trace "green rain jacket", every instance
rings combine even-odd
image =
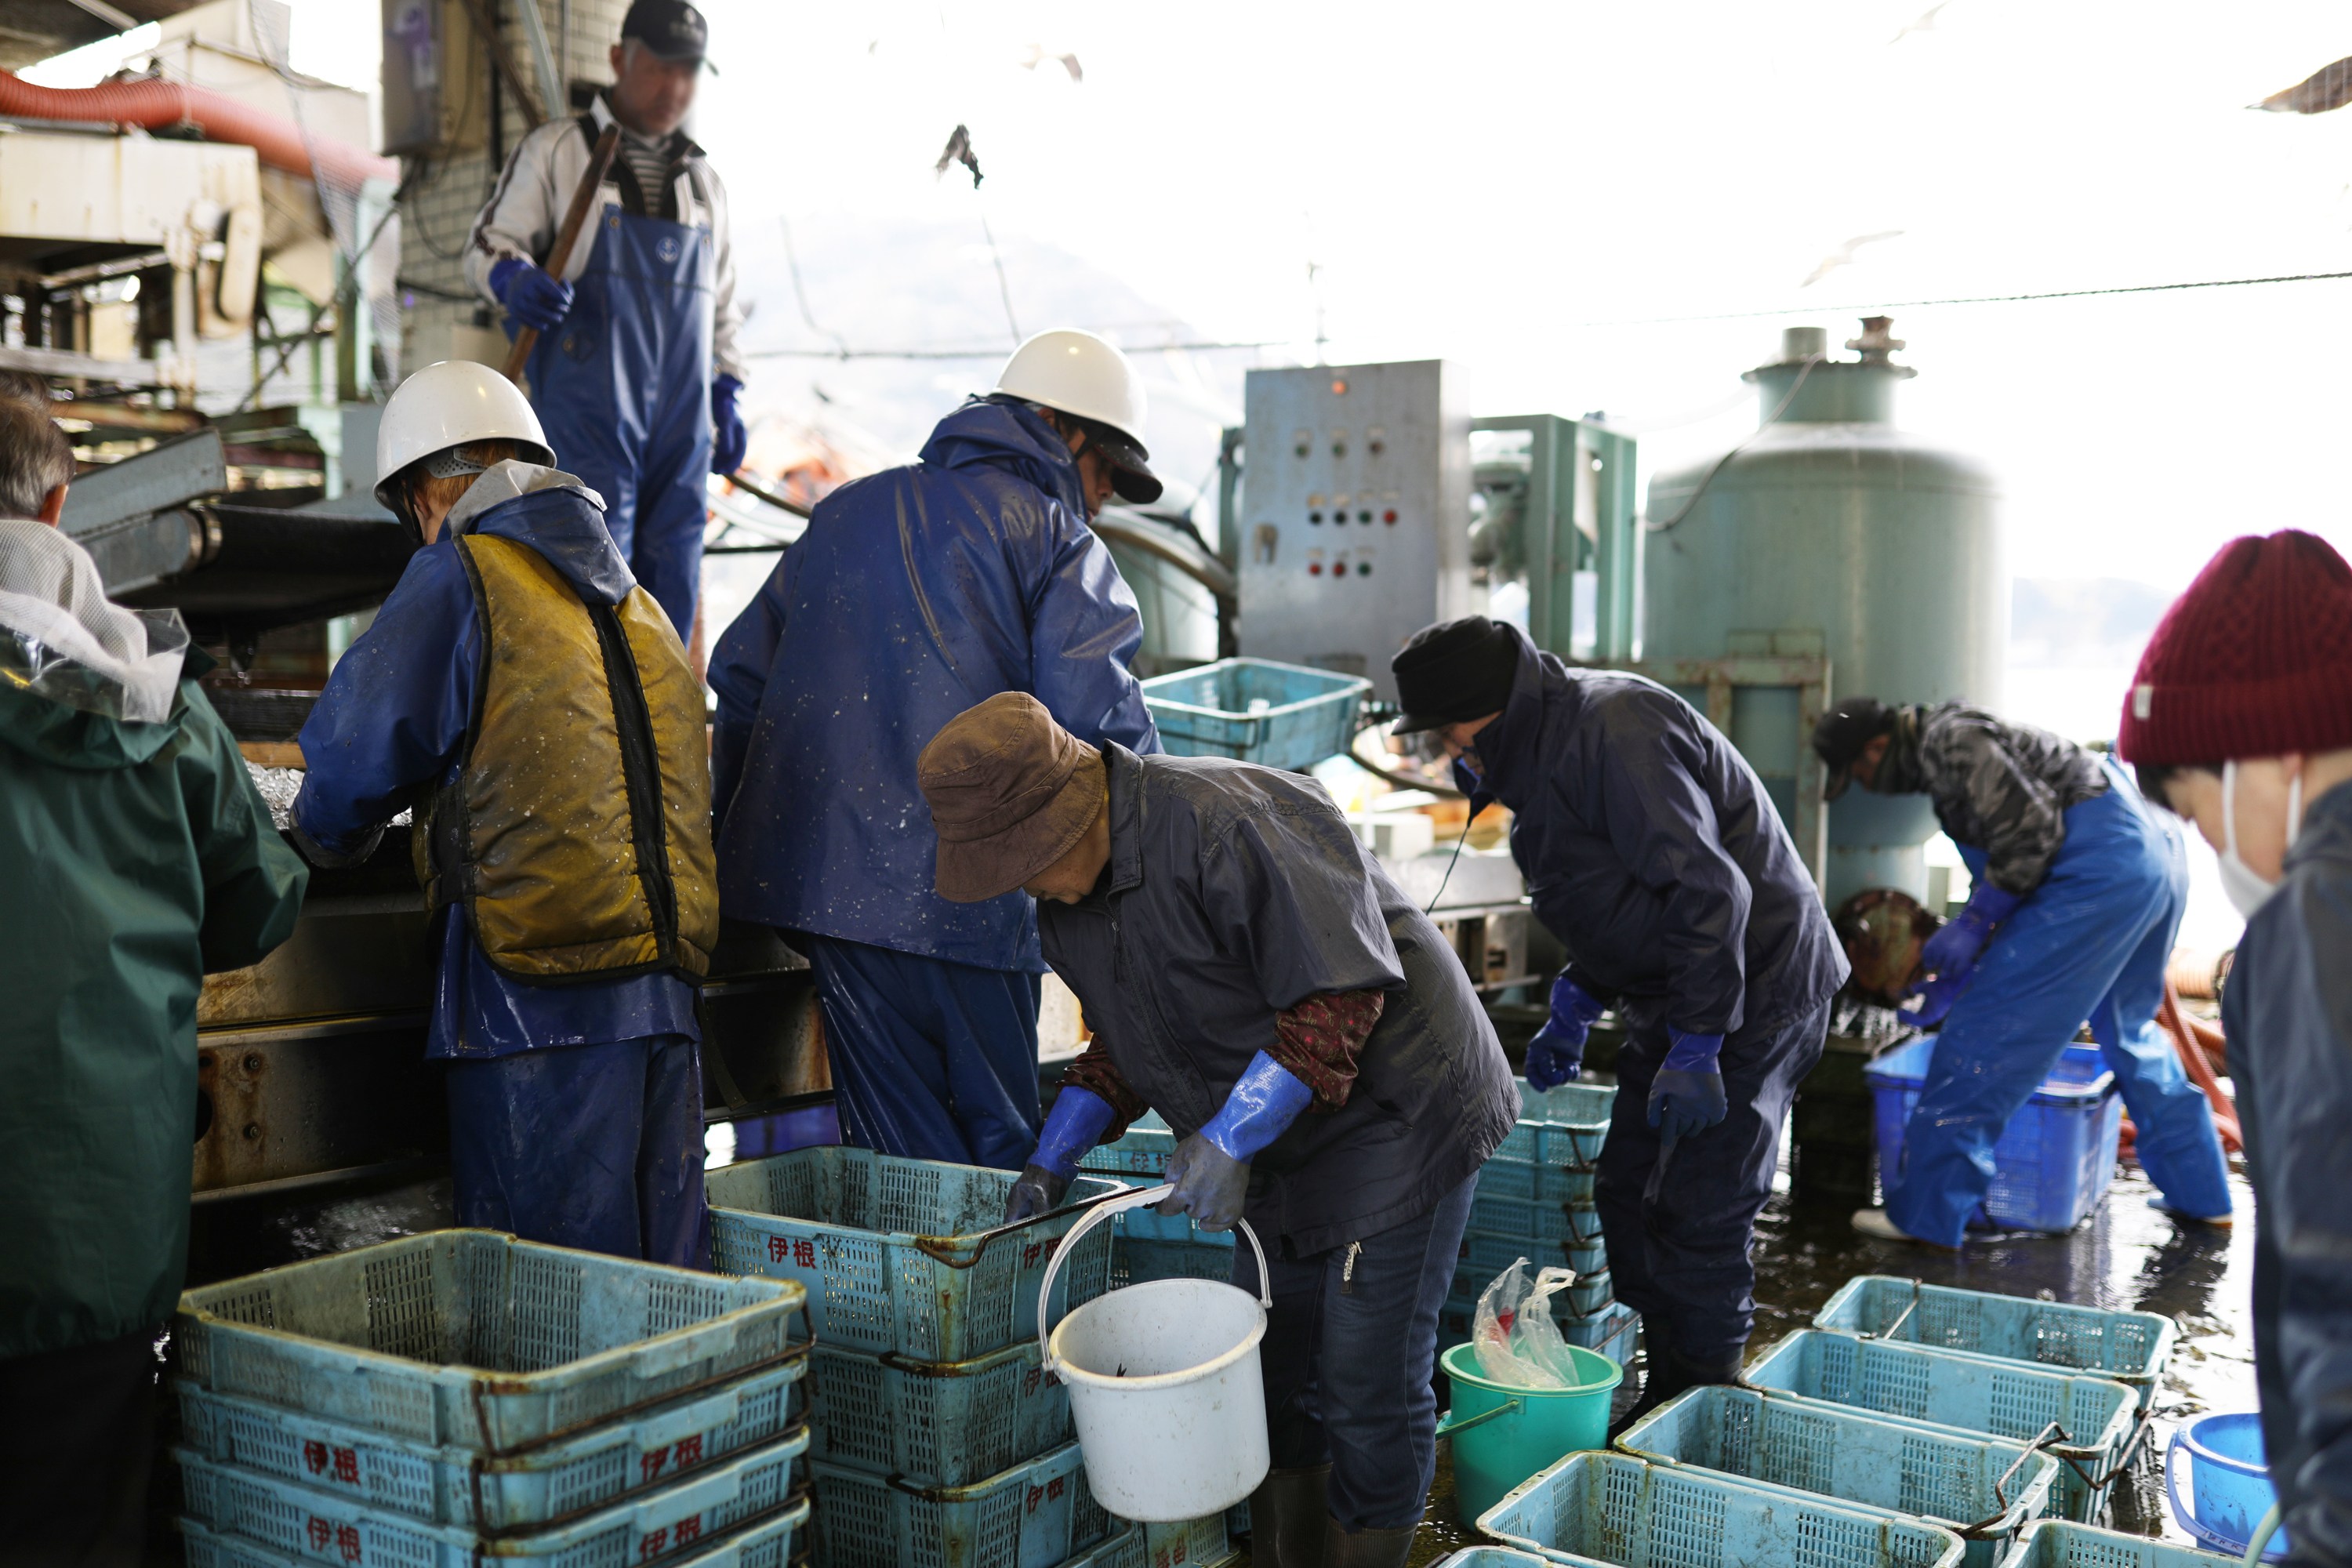
[[[165,721],[136,723],[45,696],[0,632],[0,889],[7,936],[0,951],[0,1357],[15,1357],[120,1339],[166,1321],[182,1287],[187,1247],[197,1085],[196,1008],[203,973],[255,963],[291,934],[310,873],[277,831],[228,731],[193,678],[211,661],[193,651]]]

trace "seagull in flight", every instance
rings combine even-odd
[[[1810,287],[1840,268],[1855,262],[1857,250],[1864,246],[1899,237],[1906,231],[1894,230],[1858,236],[1848,238],[1822,258],[1800,287]]]

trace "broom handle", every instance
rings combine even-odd
[[[614,161],[621,131],[617,121],[597,139],[588,167],[575,191],[544,270],[559,279],[569,265],[571,255],[602,184]],[[524,367],[540,334],[536,328],[525,326],[519,331],[502,371],[508,380],[521,385]]]

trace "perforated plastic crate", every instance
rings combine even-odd
[[[1238,1554],[1230,1539],[1225,1513],[1221,1512],[1184,1521],[1145,1524],[1144,1528],[1149,1568],[1215,1568]]]
[[[1149,1568],[1149,1558],[1142,1525],[1129,1524],[1118,1533],[1102,1543],[1075,1554],[1065,1561],[1061,1568]]]
[[[1695,1387],[1651,1413],[1618,1437],[1614,1446],[1643,1459],[1687,1464],[1869,1508],[1926,1517],[1947,1523],[1968,1542],[1967,1563],[1990,1568],[2021,1527],[2052,1508],[2060,1463],[2018,1441],[1894,1421],[1843,1407],[1772,1398],[1733,1386]]]
[[[1274,768],[1301,771],[1348,750],[1360,706],[1372,686],[1365,678],[1260,659],[1237,658],[1144,680],[1140,688],[1165,749],[1173,755],[1230,757]]]
[[[1578,1205],[1488,1195],[1482,1180],[1481,1187],[1473,1203],[1468,1225],[1481,1234],[1525,1237],[1530,1240],[1551,1241],[1586,1247],[1602,1244],[1601,1223],[1597,1208],[1589,1203]]]
[[[1046,1568],[1108,1539],[1115,1522],[1089,1490],[1076,1443],[961,1488],[929,1488],[824,1462],[813,1462],[816,1509],[814,1535],[816,1568],[898,1568],[912,1563],[929,1568]]]
[[[1583,1317],[1562,1317],[1558,1321],[1562,1336],[1569,1343],[1595,1351],[1623,1366],[1629,1364],[1639,1343],[1640,1316],[1629,1306],[1620,1301]]]
[[[184,1374],[203,1390],[247,1397],[422,1444],[504,1455],[731,1380],[780,1361],[807,1339],[789,1336],[790,1321],[804,1308],[804,1291],[790,1280],[739,1279],[524,1242],[501,1233],[454,1228],[323,1257],[184,1292],[174,1323]]]
[[[2029,1525],[2018,1539],[2001,1568],[2231,1568],[2242,1560],[2147,1537],[2120,1533],[2071,1521],[2046,1520]]]
[[[2130,1388],[2103,1377],[2033,1367],[2019,1363],[1806,1329],[1786,1336],[1744,1370],[1745,1382],[1768,1392],[1822,1401],[1976,1433],[2032,1441],[2056,1421],[2068,1440],[2048,1447],[2063,1463],[2058,1488],[2059,1511],[2069,1520],[2088,1521],[2104,1506],[2113,1472],[2127,1459],[2137,1431],[2137,1399]]]
[[[809,1363],[805,1354],[718,1388],[520,1454],[493,1458],[463,1448],[416,1444],[177,1382],[184,1444],[215,1463],[236,1465],[425,1521],[488,1532],[545,1525],[617,1500],[785,1435],[805,1415],[800,1391]]]
[[[2123,1106],[2114,1076],[2097,1047],[2068,1046],[2041,1087],[2011,1119],[1994,1147],[1995,1175],[1975,1222],[2047,1232],[2069,1231],[2105,1197],[2116,1171]],[[1889,1183],[1902,1171],[1906,1124],[1922,1094],[1935,1041],[1926,1038],[1889,1052],[1865,1066],[1864,1076],[1873,1092],[1880,1170]]]
[[[1178,1142],[1172,1131],[1156,1112],[1147,1111],[1117,1141],[1090,1149],[1079,1161],[1079,1170],[1092,1173],[1158,1178],[1163,1175],[1168,1159]]]
[[[1568,1267],[1580,1276],[1601,1273],[1608,1268],[1605,1241],[1596,1240],[1589,1244],[1538,1240],[1515,1236],[1488,1234],[1472,1229],[1465,1232],[1456,1272],[1482,1273],[1490,1280],[1521,1257],[1527,1258],[1530,1271],[1546,1267]]]
[[[1832,1296],[1812,1321],[1816,1328],[2098,1373],[2134,1388],[2143,1409],[2148,1404],[2179,1332],[2175,1321],[2159,1313],[2109,1310],[1931,1285],[1896,1277],[1862,1276],[1850,1280]]]
[[[1625,1455],[1595,1450],[1573,1454],[1521,1484],[1476,1521],[1481,1531],[1552,1561],[1592,1568],[1742,1568],[1750,1564],[1801,1564],[1805,1568],[1956,1568],[1964,1554],[1959,1536],[1921,1519],[1850,1509],[1810,1494],[1756,1487],[1683,1465],[1654,1465]]]
[[[969,1485],[1074,1440],[1067,1387],[1042,1370],[1040,1347],[1032,1340],[979,1358],[952,1363],[920,1363],[888,1353],[878,1356],[819,1345],[811,1383],[814,1459],[903,1477],[923,1486]]]
[[[1548,1204],[1589,1205],[1593,1203],[1596,1172],[1591,1167],[1564,1167],[1496,1157],[1489,1159],[1478,1173],[1477,1197],[1541,1201]]]
[[[1122,1236],[1115,1244],[1112,1269],[1112,1289],[1163,1279],[1195,1279],[1230,1281],[1236,1254],[1230,1241],[1221,1245],[1205,1238],[1200,1241],[1171,1241]]]
[[[1494,1158],[1559,1167],[1588,1167],[1596,1161],[1606,1138],[1616,1095],[1615,1087],[1571,1082],[1545,1091],[1532,1089],[1523,1078],[1515,1080],[1521,1099],[1522,1115],[1495,1152]]]
[[[1079,1216],[1069,1214],[995,1236],[1015,1173],[891,1157],[856,1148],[824,1145],[727,1167],[707,1174],[717,1268],[730,1274],[781,1277],[804,1286],[816,1336],[822,1342],[877,1353],[887,1351],[923,1361],[964,1361],[1035,1336],[1039,1288],[1054,1250]],[[1058,1272],[1054,1317],[1093,1299],[1108,1287],[1110,1235],[1098,1226]],[[1071,1184],[1068,1202],[1119,1190],[1116,1181],[1082,1175]]]
[[[208,1529],[337,1568],[397,1564],[401,1568],[477,1568],[484,1557],[518,1568],[573,1568],[581,1563],[643,1563],[685,1553],[699,1544],[804,1503],[804,1430],[636,1497],[552,1526],[493,1537],[472,1530],[407,1518],[324,1489],[299,1485],[237,1466],[215,1464],[185,1448],[177,1449],[186,1516]]]
[[[668,1568],[789,1568],[796,1560],[793,1547],[810,1519],[810,1503],[805,1500],[760,1522],[704,1543],[691,1542],[687,1552],[641,1560],[661,1562]],[[238,1536],[216,1532],[198,1521],[184,1517],[177,1521],[188,1568],[300,1568],[317,1559],[269,1548]],[[342,1568],[380,1561],[368,1555],[369,1537],[360,1536],[346,1546],[338,1529],[335,1562]],[[641,1562],[625,1541],[614,1549],[583,1562],[622,1563]]]

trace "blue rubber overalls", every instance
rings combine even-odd
[[[1900,1171],[1885,1173],[1887,1216],[1907,1235],[1957,1247],[1995,1175],[1993,1148],[2008,1123],[2046,1077],[2086,1018],[2136,1125],[2136,1157],[2169,1207],[2202,1218],[2231,1213],[2224,1159],[2209,1106],[2155,1021],[2188,891],[2185,852],[2179,828],[2147,805],[2126,771],[2108,759],[2109,789],[2066,810],[2064,841],[2045,879],[1994,933],[1968,986],[1943,1022],[1920,1100],[1907,1123]],[[1973,877],[1984,875],[1985,854],[1979,847],[1958,847]]]
[[[706,479],[712,455],[713,237],[709,227],[638,216],[609,204],[596,214],[587,269],[573,282],[573,304],[559,329],[540,338],[527,363],[533,405],[560,467],[582,479],[604,500],[606,527],[638,581],[660,604],[682,639],[691,639],[707,509]],[[698,207],[709,210],[698,187]]]

